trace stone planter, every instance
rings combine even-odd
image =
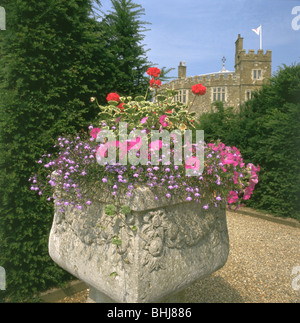
[[[98,203],[93,203],[86,211],[68,210],[63,214],[56,211],[49,239],[49,253],[53,260],[64,269],[91,286],[89,301],[98,302],[113,302],[130,303],[171,301],[180,302],[185,300],[171,296],[179,293],[190,284],[217,270],[225,264],[229,253],[229,243],[227,227],[225,206],[204,211],[198,203],[190,202],[181,202],[170,204],[170,200],[155,201],[153,192],[146,187],[139,187],[131,197],[124,198],[124,203],[131,207],[131,214],[111,217],[104,213],[105,199],[100,198]],[[116,233],[122,241],[121,245],[111,244]]]

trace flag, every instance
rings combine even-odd
[[[261,31],[261,25],[256,29],[252,29],[252,31],[253,31],[258,35],[260,35]]]
[[[261,24],[258,28],[254,29],[251,30],[253,31],[258,35],[260,36],[260,49],[262,49],[262,27]]]

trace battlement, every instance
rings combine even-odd
[[[209,86],[209,84],[216,81],[223,82],[227,81],[231,82],[237,79],[237,75],[233,72],[227,73],[222,73],[218,72],[218,73],[205,74],[194,77],[190,77],[186,79],[186,82],[189,82],[194,84],[200,82]]]
[[[230,84],[234,84],[234,83],[239,81],[240,78],[241,77],[233,72],[224,73],[218,72],[219,73],[214,73],[195,76],[184,78],[186,79],[179,79],[172,80],[172,81],[162,85],[162,89],[167,87],[173,89],[190,89],[192,85],[196,84],[201,83],[208,87],[211,86],[216,86],[227,83]]]
[[[239,58],[239,60],[250,59],[265,60],[271,60],[272,56],[272,52],[271,50],[267,50],[265,54],[263,49],[259,49],[256,54],[255,51],[256,50],[250,49],[247,54],[246,49],[242,49],[238,54]]]

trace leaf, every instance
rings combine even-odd
[[[140,102],[145,101],[145,97],[143,96],[136,96],[135,99],[135,101]]]
[[[122,240],[121,239],[120,240],[118,236],[114,236],[112,240],[112,244],[114,244],[118,246],[120,246],[122,244]]]
[[[115,101],[108,101],[108,104],[114,106],[120,105],[119,104],[119,102]]]
[[[105,205],[104,210],[105,214],[109,216],[113,216],[115,213],[115,206],[113,205]]]
[[[159,102],[162,102],[166,100],[168,98],[166,96],[162,95],[157,95],[157,98]]]
[[[125,111],[129,114],[133,114],[136,110],[136,108],[135,107],[131,107],[129,108]]]
[[[122,206],[121,209],[122,213],[126,215],[130,214],[131,212],[131,210],[129,206]]]

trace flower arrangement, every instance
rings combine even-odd
[[[104,209],[107,214],[112,215],[121,197],[132,195],[136,187],[144,184],[156,192],[155,199],[166,198],[172,203],[179,198],[189,202],[195,201],[205,210],[216,207],[226,202],[231,206],[240,207],[244,201],[250,198],[258,181],[259,166],[244,163],[240,151],[235,147],[228,147],[223,142],[205,143],[202,138],[196,137],[196,143],[193,143],[196,131],[193,122],[196,113],[189,113],[190,107],[174,101],[175,91],[167,90],[164,94],[158,93],[152,101],[145,100],[147,96],[121,97],[116,93],[107,94],[107,106],[100,106],[96,98],[91,98],[91,102],[99,109],[98,120],[89,126],[88,132],[73,136],[62,136],[57,139],[55,154],[44,154],[37,162],[47,169],[48,175],[44,183],[37,174],[30,177],[31,189],[46,197],[48,201],[54,201],[60,212],[65,212],[67,207],[83,209],[95,202],[99,190],[108,192],[114,202]],[[150,88],[157,89],[162,85],[159,79],[160,70],[153,66],[146,71],[150,78]],[[194,95],[205,95],[206,89],[201,83],[192,87]],[[120,205],[123,213],[129,212],[126,207]],[[182,135],[193,134],[182,141]]]

